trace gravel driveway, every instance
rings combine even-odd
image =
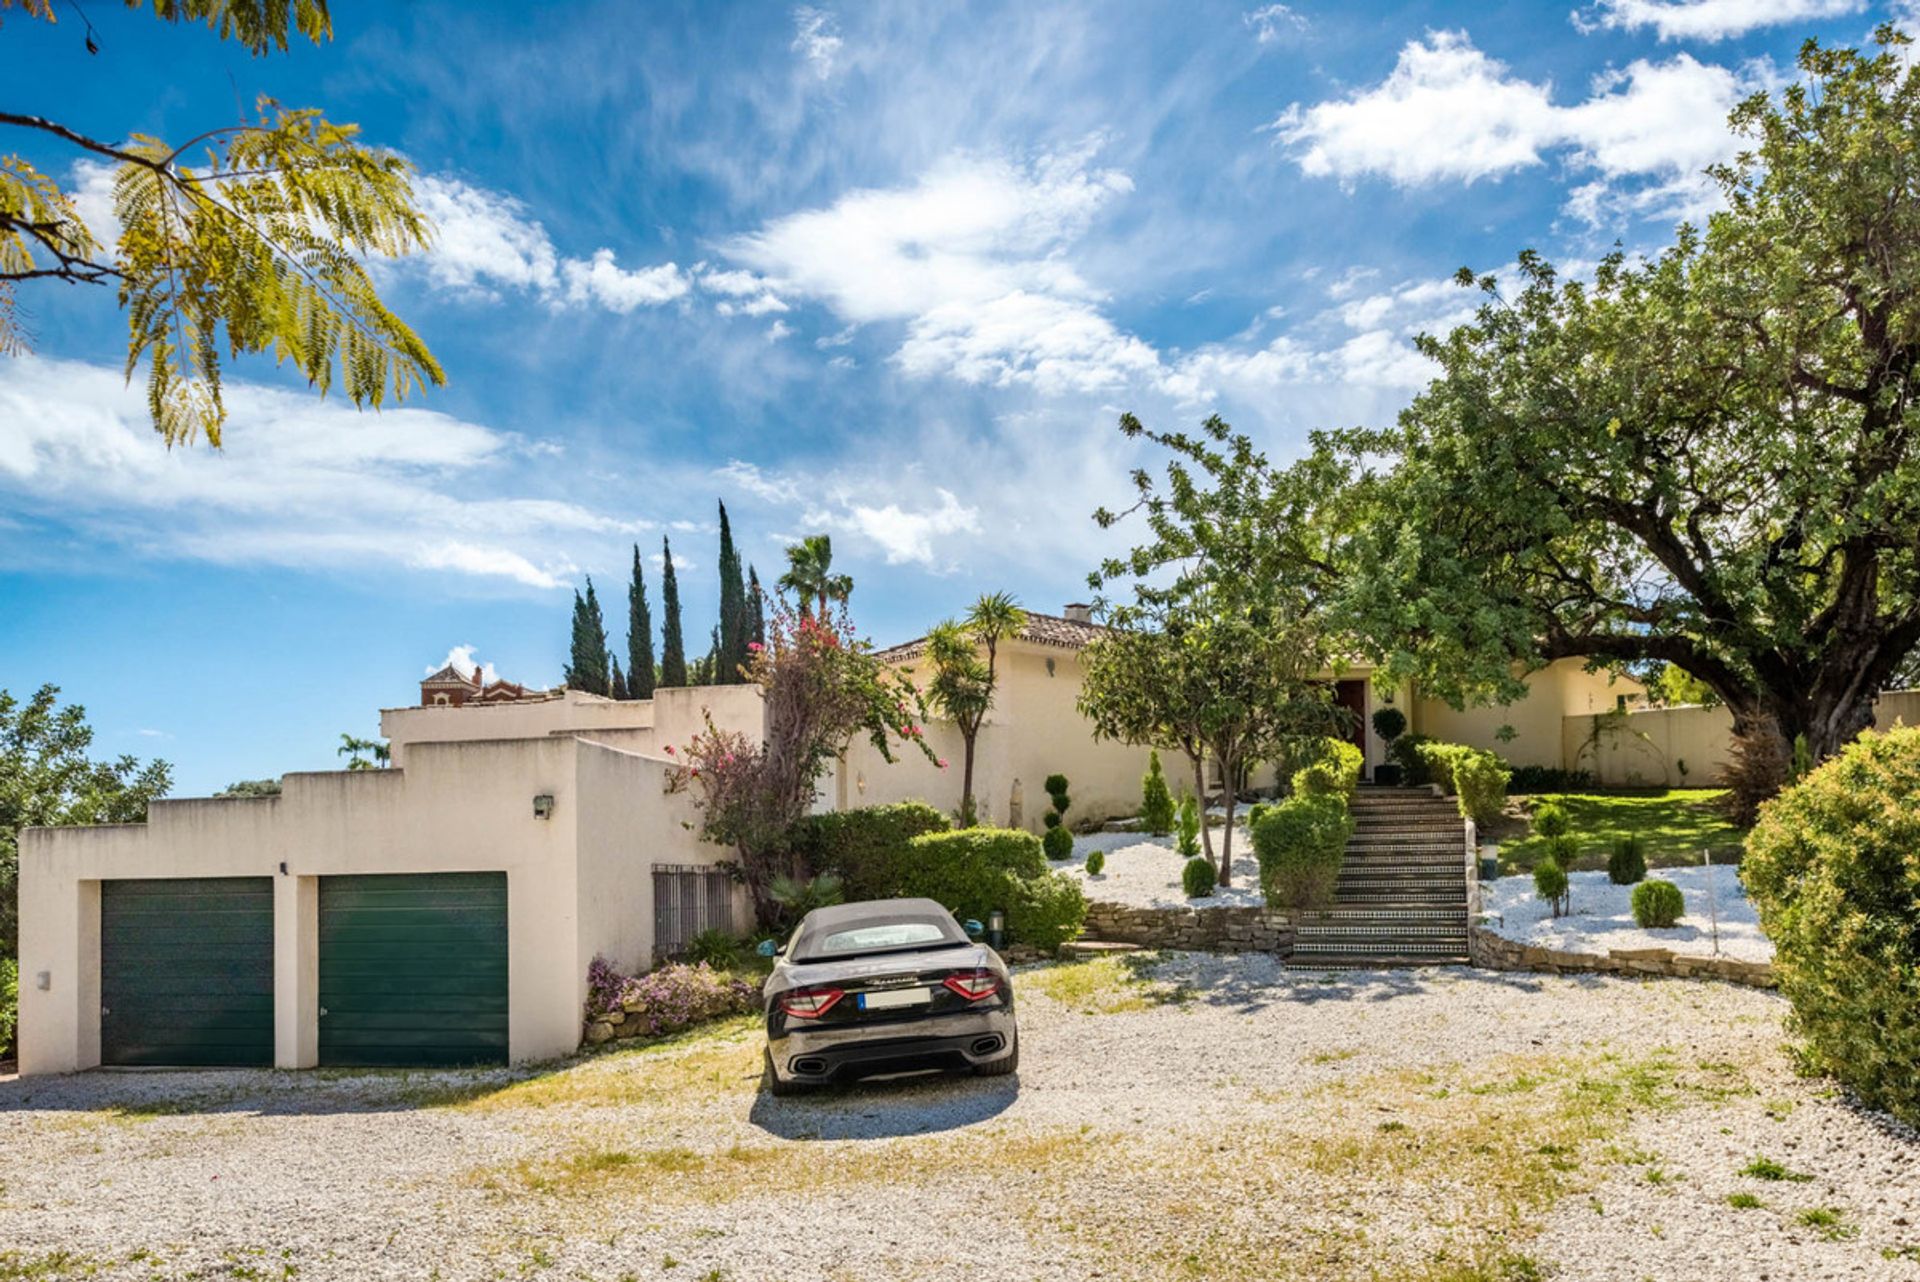
[[[903,1081],[779,1103],[757,1094],[758,1043],[744,1020],[670,1045],[597,1056],[545,1073],[166,1073],[0,1082],[0,1278],[601,1279],[1262,1279],[1278,1277],[1527,1282],[1537,1279],[1920,1279],[1920,1141],[1792,1073],[1774,994],[1708,983],[1495,974],[1457,969],[1329,977],[1285,972],[1261,957],[1173,957],[1147,968],[1109,959],[1022,974],[1023,1068],[1016,1079]]]

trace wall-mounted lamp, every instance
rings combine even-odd
[[[1049,656],[1045,661],[1046,672],[1052,678],[1055,674],[1055,659]]]
[[[36,979],[36,988],[40,991],[49,991],[51,986],[51,971],[43,971],[37,972]]]
[[[288,875],[289,870],[287,861],[282,860],[278,864],[278,870],[280,875]]]
[[[555,799],[552,794],[541,794],[535,796],[533,800],[533,813],[535,818],[543,820],[549,819],[553,814]]]

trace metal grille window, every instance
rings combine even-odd
[[[726,872],[707,865],[675,865],[657,864],[653,866],[654,957],[657,961],[681,955],[699,932],[709,929],[733,930],[733,881]]]

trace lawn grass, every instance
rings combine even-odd
[[[1724,789],[1666,789],[1662,788],[1540,794],[1521,799],[1528,814],[1551,800],[1567,810],[1578,851],[1573,870],[1604,870],[1614,839],[1630,833],[1639,835],[1649,867],[1669,867],[1699,863],[1702,848],[1711,849],[1717,862],[1732,862],[1738,855],[1745,834],[1727,820],[1718,805]],[[1500,853],[1504,872],[1529,872],[1545,851],[1545,839],[1522,830],[1501,842]]]

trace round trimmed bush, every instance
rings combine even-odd
[[[1371,719],[1373,728],[1382,740],[1390,743],[1400,737],[1406,731],[1407,721],[1405,715],[1400,709],[1392,706],[1384,706],[1375,710]]]
[[[1271,809],[1270,803],[1259,802],[1252,805],[1246,813],[1245,823],[1250,831],[1258,825],[1263,815]]]
[[[1537,895],[1543,900],[1554,904],[1556,916],[1560,915],[1560,904],[1568,896],[1569,884],[1567,873],[1559,862],[1550,855],[1538,863],[1532,872]]]
[[[1053,829],[1061,826],[1062,818],[1059,812],[1050,810],[1042,814],[1043,826],[1048,829]]]
[[[1609,880],[1617,885],[1632,885],[1641,881],[1646,877],[1647,867],[1640,839],[1636,834],[1627,834],[1615,839],[1609,857],[1608,866]]]
[[[1218,877],[1212,865],[1205,857],[1194,857],[1184,865],[1182,876],[1183,889],[1188,898],[1201,898],[1213,895]]]
[[[1537,835],[1550,838],[1564,836],[1571,831],[1571,819],[1565,808],[1558,803],[1546,802],[1537,807],[1534,812],[1531,824],[1532,830]]]
[[[1643,928],[1666,928],[1674,926],[1684,914],[1684,899],[1682,893],[1674,883],[1659,878],[1639,882],[1632,893],[1631,904],[1635,922]]]
[[[1103,852],[1096,849],[1089,853],[1085,862],[1086,873],[1090,876],[1096,876],[1101,874],[1104,868],[1105,857]]]
[[[1071,857],[1073,850],[1073,837],[1071,831],[1063,826],[1057,824],[1047,828],[1041,843],[1048,859],[1058,861]]]
[[[1791,1002],[1806,1065],[1840,1079],[1868,1104],[1920,1126],[1920,985],[1920,781],[1920,728],[1897,727],[1884,734],[1866,733],[1765,806],[1747,840],[1741,875],[1775,950],[1774,971],[1780,990]]]

